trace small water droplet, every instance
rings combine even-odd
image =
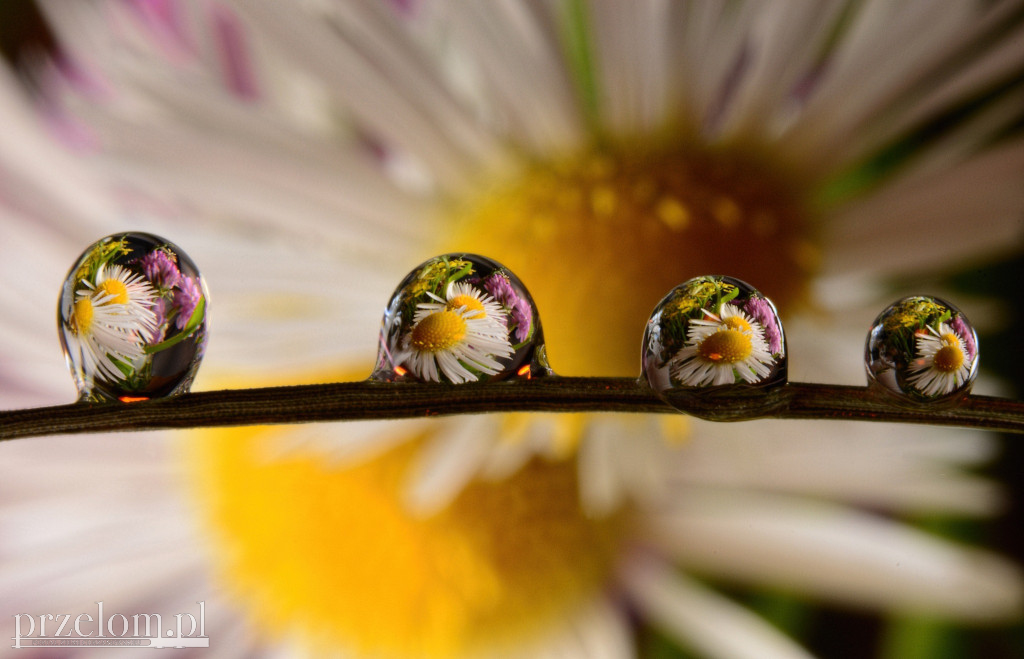
[[[699,417],[720,420],[747,418],[753,413],[769,413],[771,401],[764,397],[764,391],[785,383],[787,376],[786,344],[782,326],[773,302],[742,280],[724,276],[703,276],[689,280],[673,289],[655,308],[647,324],[643,344],[642,370],[647,382],[671,405]],[[751,403],[742,409],[722,404],[723,394],[731,399],[749,393]],[[766,401],[763,409],[756,406],[760,400]]]
[[[423,263],[406,276],[394,293],[383,317],[377,365],[370,379],[381,381],[409,380],[458,384],[544,376],[549,373],[539,316],[532,298],[517,277],[497,262],[478,255],[457,253],[438,256]]]
[[[964,314],[953,305],[941,299],[927,296],[912,296],[898,300],[885,309],[875,320],[868,335],[865,353],[866,367],[870,387],[895,395],[899,400],[910,403],[953,404],[968,394],[977,373],[978,354],[976,333]]]
[[[173,243],[151,234],[131,232],[111,235],[98,241],[85,250],[69,271],[62,288],[58,308],[59,335],[68,365],[79,391],[79,401],[136,401],[179,394],[188,391],[200,363],[207,339],[208,295],[204,281],[192,260]]]

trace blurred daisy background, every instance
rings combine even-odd
[[[500,260],[522,279],[538,302],[553,368],[567,375],[637,375],[643,322],[661,296],[692,275],[727,274],[747,280],[777,302],[788,333],[791,379],[861,384],[864,335],[873,316],[903,293],[933,293],[954,299],[981,329],[982,391],[1019,395],[1024,195],[1024,9],[1019,2],[467,2],[58,1],[18,2],[0,5],[0,32],[9,62],[0,72],[0,223],[3,227],[0,398],[4,407],[56,404],[74,399],[55,335],[53,305],[67,268],[90,242],[118,230],[150,230],[183,246],[203,270],[211,291],[211,344],[196,389],[362,378],[370,371],[383,304],[407,271],[432,254],[466,249]],[[880,656],[1020,656],[1023,450],[1015,439],[965,431],[831,422],[711,424],[672,418],[494,415],[414,422],[20,440],[0,447],[0,614],[89,612],[97,599],[126,612],[179,613],[205,600],[212,655],[711,657]]]

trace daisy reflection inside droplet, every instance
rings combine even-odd
[[[909,403],[954,403],[968,394],[977,373],[978,350],[976,333],[962,312],[951,304],[938,298],[923,296],[910,296],[893,303],[876,318],[868,335],[865,359],[870,385]]]
[[[391,299],[382,325],[378,363],[371,379],[387,381],[402,379],[459,384],[501,380],[513,377],[527,378],[548,373],[539,318],[530,295],[516,276],[495,261],[471,254],[447,254],[424,262],[405,278]]]
[[[692,279],[675,288],[657,305],[647,325],[643,345],[643,373],[649,384],[671,404],[699,416],[723,420],[729,417],[729,409],[716,403],[716,396],[723,394],[749,393],[754,396],[768,388],[785,383],[787,375],[786,349],[782,326],[773,303],[758,291],[741,280],[722,276],[706,276]]]
[[[122,233],[103,238],[88,248],[75,263],[64,282],[58,308],[59,334],[68,365],[83,401],[119,400],[130,401],[173,395],[187,391],[199,366],[207,336],[207,296],[204,283],[194,263],[175,245],[159,237],[142,233]]]

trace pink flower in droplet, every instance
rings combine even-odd
[[[523,342],[529,335],[532,323],[532,308],[529,301],[519,296],[516,292],[507,276],[499,272],[486,278],[483,282],[484,288],[509,312],[511,323],[506,318],[506,325],[515,325],[514,335],[517,341]]]
[[[958,314],[952,320],[950,324],[954,332],[964,341],[967,354],[969,359],[973,360],[977,353],[977,347],[973,332],[964,319],[963,316]]]
[[[771,306],[765,299],[758,297],[752,297],[743,305],[743,309],[764,328],[765,337],[768,342],[770,352],[777,355],[782,349],[782,337],[777,316]]]
[[[178,284],[178,289],[174,295],[174,305],[177,309],[177,316],[175,320],[175,325],[179,330],[183,330],[188,323],[196,308],[202,298],[202,292],[196,281],[192,277],[183,276]]]
[[[142,266],[144,274],[151,283],[158,288],[167,290],[177,285],[182,276],[173,258],[165,251],[158,249],[146,255],[142,260]]]

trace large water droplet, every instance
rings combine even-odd
[[[382,323],[378,360],[371,379],[383,381],[405,380],[453,383],[457,384],[543,376],[549,373],[539,316],[532,298],[517,277],[497,262],[477,255],[456,253],[438,256],[423,263],[406,276],[391,298]]]
[[[900,400],[908,403],[953,404],[968,394],[977,373],[978,354],[976,333],[962,312],[953,305],[938,298],[923,296],[911,296],[899,300],[888,307],[876,318],[868,335],[865,355],[869,386],[894,395]]]
[[[668,403],[693,415],[718,420],[750,417],[766,390],[785,383],[787,376],[786,342],[774,303],[744,281],[724,276],[704,276],[689,280],[672,290],[655,308],[647,324],[643,344],[642,370],[648,382]],[[749,395],[750,403],[741,411],[725,403],[724,396],[734,400],[737,395]],[[765,414],[768,410],[769,400],[765,399]]]
[[[179,394],[188,391],[200,363],[207,339],[208,295],[205,284],[194,262],[173,243],[153,235],[133,232],[111,235],[92,244],[72,266],[63,286],[58,307],[59,334],[68,365],[79,391],[81,401],[121,400],[125,402]]]

